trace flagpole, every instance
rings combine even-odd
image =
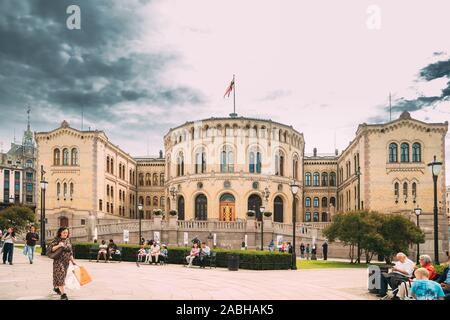
[[[235,96],[236,98],[235,91],[236,86],[235,79],[235,75],[233,74],[232,88],[233,92],[233,113],[230,114],[230,117],[234,118],[237,117],[236,111]]]

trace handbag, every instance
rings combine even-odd
[[[58,248],[57,250],[53,251],[52,250],[53,245],[51,244],[47,246],[46,253],[47,257],[51,259],[56,259],[61,255],[63,251],[63,247]]]
[[[73,271],[78,281],[81,286],[85,285],[90,282],[92,281],[92,279],[90,275],[88,273],[84,266],[78,266],[78,267],[73,270],[75,271]]]

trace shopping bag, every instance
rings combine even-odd
[[[67,275],[65,281],[65,287],[71,290],[76,290],[80,289],[80,284],[78,280],[75,275],[74,271],[75,269],[73,265],[69,265],[69,267],[67,271]]]
[[[92,279],[91,277],[88,273],[84,266],[78,266],[78,267],[74,269],[74,273],[78,281],[81,286],[85,285],[92,281]]]

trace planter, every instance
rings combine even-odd
[[[255,211],[251,210],[247,211],[247,216],[250,217],[254,217],[255,215]]]
[[[169,216],[176,216],[177,215],[177,211],[175,210],[170,210],[169,214],[171,215]]]
[[[154,210],[153,211],[153,215],[157,216],[161,216],[162,214],[162,210],[158,209]]]
[[[264,212],[264,216],[267,217],[269,217],[273,214],[270,212]]]

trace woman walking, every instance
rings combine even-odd
[[[52,252],[59,251],[54,259],[53,264],[53,284],[54,290],[57,294],[61,295],[61,300],[69,300],[65,292],[64,293],[65,280],[70,261],[73,265],[77,265],[76,264],[73,259],[73,253],[71,244],[69,238],[69,231],[66,227],[62,227],[58,229],[57,235],[54,240],[50,243],[49,248]]]
[[[13,258],[14,244],[16,240],[14,228],[10,227],[1,239],[4,241],[3,248],[3,264],[7,264],[6,263],[7,260],[10,265],[12,265]]]

